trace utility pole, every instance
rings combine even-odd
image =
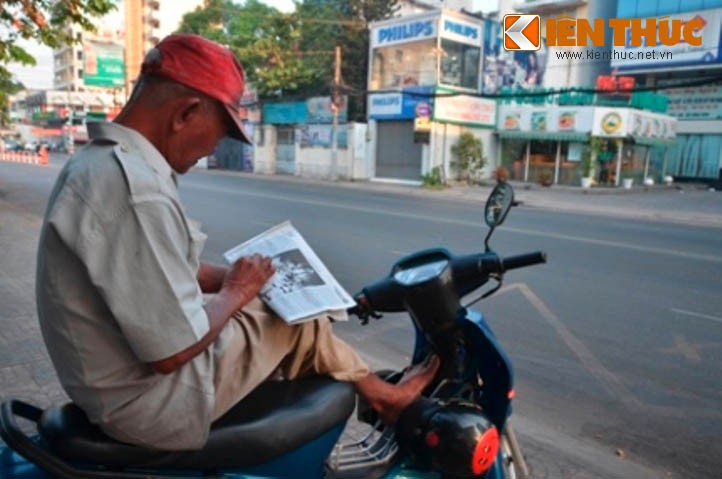
[[[338,146],[338,118],[341,105],[340,85],[341,81],[341,46],[335,46],[334,78],[331,97],[332,119],[331,171],[332,180],[337,180]]]

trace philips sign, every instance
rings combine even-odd
[[[392,120],[413,119],[417,116],[416,111],[417,104],[421,102],[428,102],[431,91],[431,87],[413,87],[402,92],[394,93],[378,93],[369,95],[368,106],[368,116],[370,119],[385,120]]]
[[[402,111],[402,95],[399,93],[392,93],[388,94],[375,94],[370,96],[369,109],[369,115],[372,116],[400,115]]]
[[[467,44],[476,46],[480,46],[481,42],[481,26],[454,18],[446,16],[442,17],[442,28],[441,37]]]
[[[424,19],[400,24],[378,27],[374,30],[372,38],[374,47],[381,46],[385,46],[436,37],[436,19]]]

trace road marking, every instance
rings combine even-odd
[[[722,323],[722,318],[714,316],[679,309],[671,308],[671,311],[677,313],[694,317],[699,318],[711,320],[717,322]]]
[[[572,333],[558,316],[524,283],[513,283],[502,288],[498,294],[514,291],[519,291],[552,327],[561,339],[578,359],[589,373],[596,378],[611,396],[624,403],[637,407],[641,405],[639,401],[629,390],[618,376],[605,367],[602,363],[577,336]]]
[[[664,248],[651,247],[642,245],[630,244],[613,241],[590,238],[571,235],[567,235],[543,232],[538,231],[504,227],[504,232],[514,232],[516,233],[562,240],[573,241],[603,246],[625,249],[647,253],[654,253],[658,254],[712,262],[722,263],[722,256],[692,253]]]
[[[487,229],[480,222],[447,218],[431,217],[427,215],[400,212],[396,211],[352,205],[326,202],[318,200],[299,198],[288,199],[277,195],[244,191],[232,188],[217,187],[195,184],[190,184],[186,181],[185,186],[194,189],[253,197],[272,200],[304,204],[372,214],[380,214],[408,219],[476,228]],[[631,244],[572,235],[557,234],[527,229],[504,227],[502,231],[532,236],[584,243],[629,250],[684,258],[688,259],[718,263],[722,263],[722,256],[692,253],[671,249],[650,247],[643,245]]]

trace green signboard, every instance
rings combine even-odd
[[[125,70],[123,46],[116,43],[91,42],[86,43],[84,47],[84,84],[90,86],[95,86],[113,88],[122,88],[125,84]]]

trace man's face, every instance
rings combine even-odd
[[[223,106],[218,101],[208,98],[202,98],[197,109],[188,116],[181,129],[174,133],[174,137],[171,142],[172,146],[168,152],[169,162],[174,170],[181,174],[186,172],[202,158],[211,154],[220,140],[227,135],[233,126],[232,120]]]

